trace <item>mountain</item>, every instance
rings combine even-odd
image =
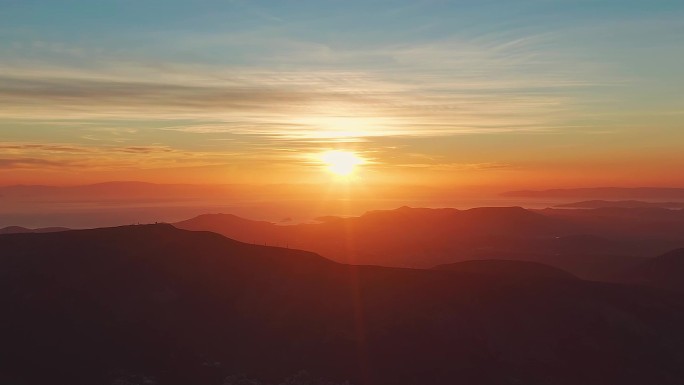
[[[303,369],[317,377],[360,385],[443,385],[459,383],[474,385],[540,384],[576,385],[630,384],[680,384],[684,374],[684,297],[639,286],[605,284],[574,279],[501,279],[499,265],[491,275],[483,264],[474,272],[342,265],[304,251],[240,243],[214,233],[179,230],[169,225],[146,225],[53,233],[0,235],[0,301],[4,309],[0,324],[0,384],[97,384],[220,385],[227,376],[241,374],[273,383]]]
[[[562,204],[557,205],[554,207],[565,208],[586,208],[590,209],[603,208],[655,208],[676,209],[680,209],[684,208],[684,202],[649,202],[634,200],[618,201],[596,200],[588,200],[590,201],[585,201]]]
[[[174,224],[179,228],[217,232],[231,238],[246,242],[296,248],[312,251],[339,262],[415,268],[428,268],[437,265],[476,259],[514,259],[544,263],[567,271],[581,278],[596,280],[613,280],[648,257],[654,256],[678,247],[684,247],[684,211],[661,209],[558,209],[528,210],[517,207],[494,207],[465,210],[415,208],[403,207],[398,209],[372,211],[358,217],[327,217],[318,224],[280,225],[267,222],[253,221],[225,214],[204,215]]]
[[[609,238],[629,239],[638,240],[637,247],[642,247],[652,254],[660,254],[671,249],[684,246],[681,242],[684,238],[684,210],[673,210],[662,208],[629,208],[607,207],[594,209],[555,209],[549,208],[541,210],[536,210],[537,213],[560,220],[573,223],[584,229],[587,233]],[[648,241],[657,240],[664,241],[669,239],[676,244],[661,242],[662,246],[652,249]],[[653,252],[658,249],[662,249],[655,253]]]
[[[198,231],[210,231],[220,233],[229,229],[231,238],[251,243],[263,243],[269,241],[262,238],[277,231],[280,228],[271,222],[261,221],[256,221],[243,218],[230,214],[203,214],[192,219],[175,223],[174,226],[182,229]]]
[[[335,220],[328,218],[323,223],[292,225],[278,225],[266,222],[250,221],[223,214],[205,215],[173,224],[181,229],[213,231],[241,241],[263,244],[293,247],[313,251],[339,262],[409,267],[429,267],[454,260],[440,259],[479,244],[489,244],[492,239],[556,237],[578,231],[574,225],[555,218],[551,218],[518,207],[478,208],[467,210],[414,208],[402,207],[398,209],[370,211],[359,217],[339,218]]]
[[[596,188],[581,188],[561,189],[539,190],[525,190],[504,192],[500,195],[506,197],[525,198],[577,198],[600,199],[684,199],[684,188],[641,187],[637,188],[607,187],[600,187]]]
[[[513,260],[472,260],[455,263],[436,266],[435,269],[444,270],[456,271],[468,273],[493,275],[500,279],[577,279],[575,276],[560,269],[536,262]]]
[[[624,275],[648,260],[650,258],[624,255],[616,255],[587,252],[583,253],[572,252],[562,253],[539,253],[529,252],[483,251],[469,256],[476,260],[502,260],[536,263],[551,266],[562,271],[568,272],[583,279],[596,281],[611,282],[625,282]]]
[[[648,260],[633,269],[627,274],[625,280],[639,283],[655,287],[682,292],[684,292],[684,248],[674,250],[657,257]]]
[[[44,233],[66,231],[71,229],[61,227],[52,227],[32,229],[27,228],[18,226],[7,226],[9,227],[0,228],[0,234],[5,234],[28,233]]]

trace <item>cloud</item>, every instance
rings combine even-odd
[[[457,163],[453,162],[439,163],[434,163],[430,162],[428,163],[415,163],[393,164],[392,167],[401,167],[421,169],[426,169],[442,171],[476,171],[497,170],[514,168],[513,165],[506,163],[491,162],[477,163]]]
[[[5,106],[0,112],[0,117],[16,119],[33,119],[37,116],[66,119],[128,119],[158,121],[208,121],[212,123],[194,123],[163,127],[162,129],[196,133],[230,133],[263,135],[295,140],[404,135],[442,135],[483,132],[490,130],[524,130],[560,127],[563,123],[552,118],[567,112],[571,101],[566,97],[543,94],[481,91],[475,92],[464,86],[458,93],[409,87],[389,82],[362,82],[341,88],[321,74],[270,83],[262,77],[255,77],[250,84],[163,84],[140,81],[81,80],[65,78],[52,79],[0,78],[4,85],[0,92],[0,101]],[[354,127],[341,127],[344,120],[358,123]]]
[[[130,147],[125,147],[115,148],[111,150],[118,152],[141,154],[166,153],[170,153],[175,151],[169,147],[151,146],[128,146]]]
[[[0,169],[12,169],[35,168],[61,168],[72,165],[70,162],[55,161],[51,160],[35,158],[0,158]]]
[[[140,169],[150,169],[176,167],[183,165],[187,167],[221,165],[235,161],[236,154],[227,152],[193,151],[187,151],[175,149],[168,146],[134,146],[80,145],[28,143],[0,143],[0,167],[7,169],[31,169],[52,168],[88,170],[105,170],[135,168]]]
[[[573,129],[568,122],[586,100],[576,92],[598,84],[609,84],[612,80],[592,72],[591,66],[577,67],[564,56],[545,48],[553,34],[539,34],[521,37],[438,40],[428,43],[391,44],[382,47],[334,48],[323,44],[277,37],[279,47],[263,51],[259,66],[224,66],[206,63],[163,62],[154,64],[94,55],[87,64],[68,67],[16,63],[2,67],[0,98],[0,118],[30,120],[43,115],[52,119],[91,120],[125,120],[171,122],[157,126],[162,130],[201,134],[230,133],[240,135],[255,135],[290,141],[358,141],[379,136],[433,136],[496,132]],[[185,34],[173,40],[175,45],[189,49],[231,50],[249,43],[273,45],[273,37],[194,34]],[[353,123],[343,128],[343,120]]]
[[[51,144],[33,143],[0,143],[0,151],[7,152],[17,152],[40,151],[62,153],[82,153],[91,152],[92,150],[87,148],[70,145]]]

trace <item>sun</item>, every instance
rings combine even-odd
[[[329,171],[338,176],[348,176],[352,174],[356,167],[356,166],[364,163],[363,159],[358,156],[353,152],[337,150],[328,151],[321,154],[321,160],[327,167]]]

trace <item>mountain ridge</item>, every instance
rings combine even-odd
[[[605,280],[613,280],[644,258],[655,256],[678,247],[684,247],[684,212],[662,209],[556,209],[530,210],[518,207],[496,207],[461,210],[451,208],[435,209],[402,207],[394,210],[374,210],[357,217],[329,217],[318,223],[286,225],[260,221],[252,221],[232,216],[209,215],[174,223],[180,228],[212,231],[247,242],[297,248],[316,252],[328,258],[345,263],[417,268],[429,268],[437,265],[473,259],[520,259],[545,263],[566,270],[582,278]]]
[[[460,382],[476,385],[539,383],[600,385],[607,383],[635,385],[651,381],[664,385],[675,385],[684,374],[684,332],[679,326],[684,320],[684,298],[647,288],[589,282],[575,279],[505,280],[486,274],[337,264],[310,252],[245,244],[214,233],[182,230],[159,224],[52,233],[0,235],[0,299],[7,310],[0,329],[0,380],[30,385],[49,383],[92,384],[119,384],[121,376],[147,378],[159,385],[221,385],[225,377],[240,373],[268,381],[284,378],[302,369],[337,382],[347,380],[356,385],[446,385]]]

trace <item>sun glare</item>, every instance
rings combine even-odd
[[[321,156],[321,160],[327,165],[328,170],[334,174],[341,176],[347,176],[352,174],[356,167],[356,166],[364,163],[363,159],[362,159],[353,152],[345,151],[336,150],[324,152]]]

